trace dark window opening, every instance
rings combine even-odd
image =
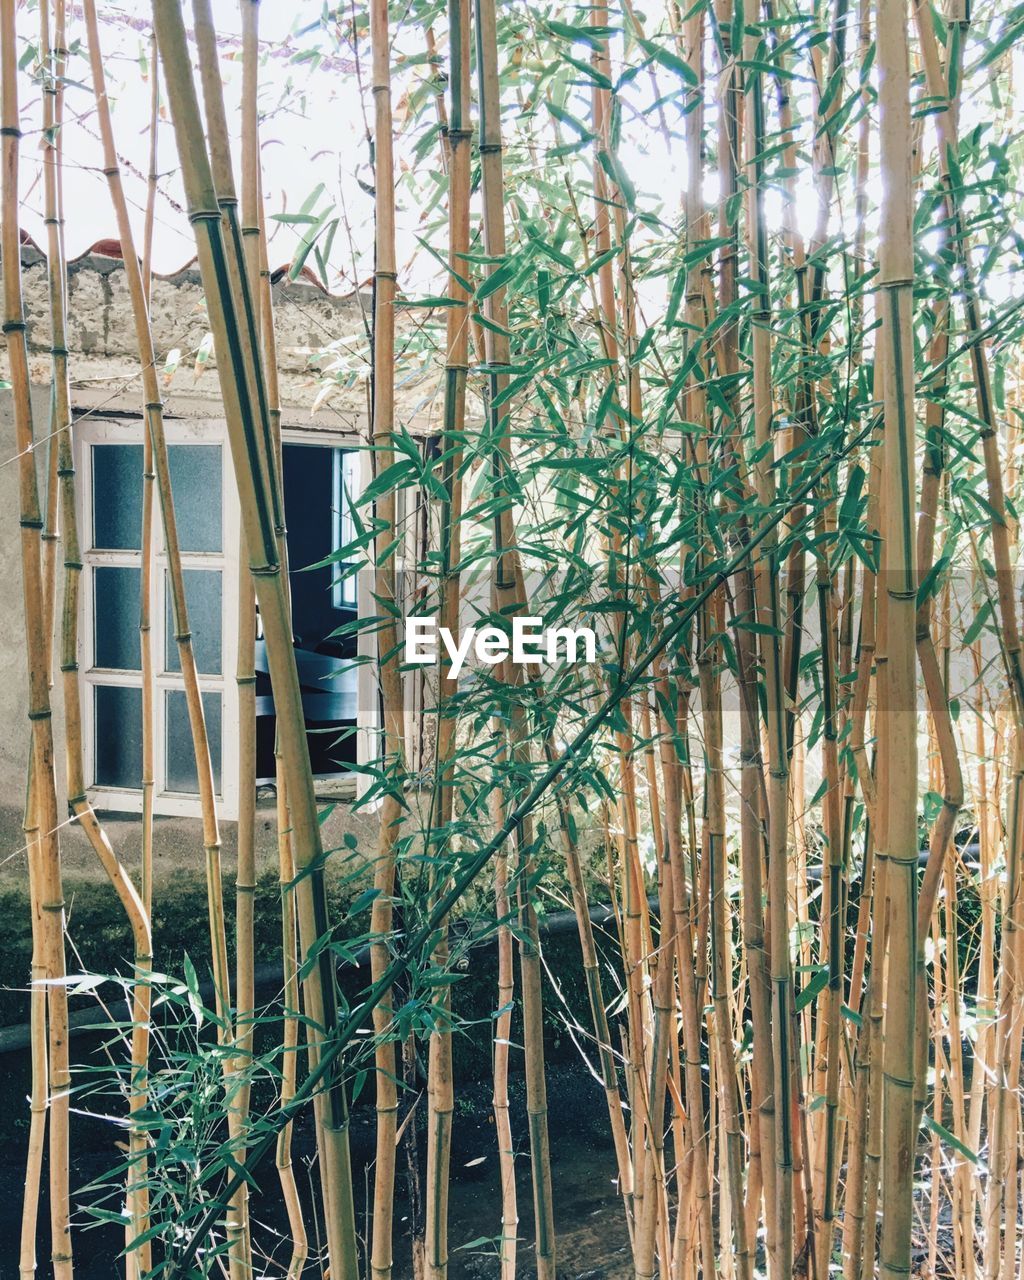
[[[324,778],[346,772],[356,761],[357,677],[357,640],[353,630],[338,632],[357,617],[356,580],[335,563],[321,564],[352,540],[350,500],[354,487],[355,453],[333,447],[308,444],[283,445],[283,480],[292,608],[292,631],[313,775]],[[273,780],[276,720],[263,640],[258,638],[256,654],[257,740],[257,777],[262,783]]]

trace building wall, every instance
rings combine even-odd
[[[21,832],[29,738],[27,668],[22,591],[21,543],[19,521],[19,472],[11,393],[0,393],[0,601],[4,602],[0,612],[0,745],[0,841],[2,850],[16,849]],[[49,411],[49,391],[43,387],[32,387],[32,407],[37,439],[46,434]],[[45,470],[45,447],[37,459],[37,473],[42,484]],[[63,724],[57,723],[54,730],[61,733]]]
[[[28,751],[27,688],[18,515],[18,482],[12,396],[0,390],[0,602],[0,835],[0,881],[25,883],[22,819]],[[69,266],[68,331],[73,409],[76,414],[137,414],[142,406],[133,321],[124,270],[120,260],[90,256]],[[366,436],[366,386],[342,386],[324,398],[322,380],[310,357],[333,341],[360,334],[366,298],[334,298],[301,281],[275,285],[275,330],[278,342],[283,425]],[[187,269],[168,279],[155,278],[152,287],[153,332],[162,371],[169,350],[178,348],[182,355],[174,376],[162,379],[167,417],[221,417],[218,381],[212,352],[197,376],[194,357],[207,332],[199,272]],[[49,309],[45,262],[34,249],[25,248],[22,265],[39,482],[44,476],[49,413]],[[202,875],[202,844],[198,820],[161,818],[156,821],[155,877],[186,868]],[[60,832],[64,865],[71,883],[101,876],[94,855],[73,823]],[[335,847],[349,830],[372,842],[374,819],[338,804],[323,828],[326,845]],[[104,814],[104,822],[116,850],[130,868],[137,865],[140,849],[138,819]],[[263,798],[257,828],[257,853],[260,870],[269,870],[276,864],[276,821],[271,798]],[[63,757],[63,725],[59,693],[54,699],[59,814],[66,815]],[[234,860],[234,825],[223,824],[225,859],[229,873]],[[8,369],[5,344],[0,344],[0,379]]]

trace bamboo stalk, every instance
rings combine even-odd
[[[166,440],[163,429],[163,413],[156,371],[156,360],[142,275],[122,186],[110,114],[94,0],[88,0],[84,8],[99,128],[103,144],[105,171],[117,221],[138,344],[148,429],[152,443],[155,480],[161,511],[177,642],[192,732],[203,820],[203,839],[206,852],[213,965],[222,1035],[230,1024],[228,980],[220,868],[220,845],[212,771],[197,671],[189,627]]]
[[[889,919],[888,971],[885,990],[882,1180],[885,1200],[880,1251],[881,1280],[894,1280],[910,1271],[915,1134],[914,1081],[915,968],[917,951],[917,760],[915,624],[917,573],[913,518],[917,502],[914,449],[913,341],[911,323],[913,272],[910,87],[906,10],[902,0],[879,0],[877,22],[882,193],[879,281],[886,354],[883,387],[888,486],[886,515],[888,624],[888,708],[886,725],[891,761],[899,760],[903,784],[889,788],[887,843]]]
[[[673,902],[675,910],[676,958],[678,968],[689,1148],[686,1156],[691,1166],[700,1259],[704,1275],[714,1274],[716,1255],[714,1234],[708,1122],[705,1116],[700,1011],[705,1001],[700,971],[707,944],[698,925],[699,891],[696,864],[698,844],[692,790],[688,807],[688,841],[691,863],[689,876],[680,857],[673,859]],[[685,53],[695,86],[685,125],[685,136],[688,178],[684,204],[687,258],[692,261],[685,284],[685,316],[692,333],[699,333],[704,327],[701,255],[694,251],[707,238],[701,183],[703,140],[704,12],[694,7],[687,15],[684,30]],[[706,425],[706,400],[701,378],[696,371],[687,388],[687,419]]]
[[[298,1062],[300,995],[298,941],[296,927],[295,864],[292,850],[290,817],[284,785],[277,787],[278,840],[282,930],[282,958],[284,982],[282,1063],[279,1096],[280,1107],[286,1108],[295,1096]],[[303,1211],[292,1164],[292,1125],[289,1121],[278,1133],[275,1149],[275,1162],[286,1208],[292,1244],[286,1280],[300,1280],[308,1257],[308,1241]]]
[[[240,1142],[235,1158],[245,1161],[244,1135],[248,1126],[251,1091],[249,1071],[254,1035],[255,1002],[254,983],[255,953],[254,925],[256,885],[255,833],[256,821],[256,690],[255,649],[257,636],[255,595],[244,530],[239,531],[238,615],[236,669],[238,708],[238,798],[235,931],[236,961],[235,1059],[232,1067],[237,1076],[234,1105]],[[241,234],[251,297],[259,297],[261,237],[260,224],[260,154],[257,98],[259,73],[259,0],[240,0],[242,46]],[[230,1259],[236,1278],[251,1273],[248,1187],[242,1186],[232,1209],[242,1244]],[[256,309],[256,334],[260,333],[260,313]]]
[[[439,580],[441,624],[456,636],[459,631],[460,575],[461,467],[465,427],[466,381],[469,353],[469,293],[458,277],[464,277],[470,242],[471,125],[470,110],[471,9],[469,0],[449,0],[448,251],[448,294],[458,304],[447,309],[443,421],[443,483],[446,493],[441,505]],[[428,1280],[446,1280],[448,1264],[448,1209],[452,1119],[454,1108],[449,989],[438,999],[438,1024],[430,1035],[428,1061],[427,1176],[425,1204],[425,1273]],[[456,686],[446,654],[441,656],[438,667],[437,716],[433,796],[431,804],[431,842],[446,847],[454,811],[454,782],[450,761],[455,749],[455,720],[449,703]],[[443,929],[434,953],[434,962],[443,969],[448,960],[447,928]],[[440,895],[443,881],[436,876],[432,892]]]
[[[495,863],[495,913],[498,923],[497,960],[497,1010],[493,1039],[493,1107],[501,1189],[501,1233],[499,1249],[501,1280],[514,1280],[516,1269],[518,1210],[515,1174],[515,1154],[510,1114],[508,1071],[514,992],[514,943],[509,923],[511,908],[508,886],[508,854],[503,851],[497,855]],[[501,825],[504,815],[500,789],[495,788],[493,801],[496,826]]]
[[[295,871],[290,810],[288,802],[286,773],[278,733],[275,737],[275,774],[277,801],[277,839],[281,890],[282,946],[285,979],[283,1020],[282,1075],[279,1096],[280,1106],[287,1106],[296,1089],[300,1011],[299,962],[296,926]],[[282,470],[280,419],[281,415],[271,280],[267,257],[267,238],[261,188],[258,209],[259,235],[259,324],[264,356],[264,369],[271,434],[278,460],[278,476]],[[308,1255],[308,1237],[292,1161],[292,1125],[287,1123],[278,1135],[275,1160],[289,1222],[292,1244],[287,1280],[298,1280]],[[284,556],[287,550],[285,537],[278,534],[278,546]]]
[[[384,721],[383,762],[387,783],[380,810],[374,879],[375,896],[371,919],[371,976],[377,982],[388,967],[398,844],[406,805],[404,798],[405,713],[397,619],[399,611],[395,573],[396,501],[393,489],[380,495],[376,503],[374,595],[379,620],[377,632],[378,665]],[[373,327],[372,436],[376,473],[385,472],[394,463],[396,258],[395,253],[395,202],[388,0],[373,0],[370,17],[375,159],[375,248]],[[391,1277],[398,1103],[395,1043],[390,1031],[392,1009],[383,1003],[374,1012],[377,1122],[370,1273],[379,1280]]]
[[[60,203],[61,151],[55,142],[47,148],[44,176],[48,231],[48,269],[52,338],[52,392],[65,546],[63,614],[61,648],[65,719],[65,755],[69,804],[112,883],[128,916],[134,939],[134,974],[129,1094],[131,1166],[128,1175],[129,1226],[126,1232],[128,1246],[148,1229],[147,1132],[137,1119],[147,1105],[148,1085],[151,935],[148,911],[130,877],[117,858],[85,794],[78,658],[79,583],[82,569],[77,523],[66,334],[66,271]],[[44,134],[51,139],[58,139],[62,115],[62,85],[66,54],[64,4],[57,3],[53,47],[50,43],[46,4],[41,7],[41,46],[53,81],[43,100],[53,105],[44,114]],[[148,1272],[152,1264],[151,1244],[146,1241],[126,1256],[129,1276]]]
[[[44,629],[46,620],[40,535],[43,527],[33,447],[33,423],[21,278],[19,218],[19,158],[21,134],[18,102],[15,9],[13,0],[4,0],[0,8],[0,129],[2,133],[2,189],[0,195],[0,251],[3,263],[4,316],[3,327],[9,357],[15,436],[18,451],[20,547],[28,684],[28,717],[31,730],[30,823],[39,834],[29,849],[37,858],[34,873],[38,894],[40,957],[45,976],[48,1025],[49,1192],[52,1266],[55,1280],[71,1280],[73,1269],[70,1225],[69,1160],[70,1073],[68,1051],[68,1020],[64,946],[64,911],[54,770],[54,744],[49,691],[50,639]],[[38,1040],[32,1049],[41,1068],[44,1044]]]
[[[32,931],[32,952],[30,966],[30,1030],[31,1090],[29,1100],[30,1116],[25,1165],[25,1188],[23,1193],[19,1259],[19,1280],[33,1280],[37,1266],[36,1242],[43,1166],[46,1150],[46,1134],[49,1097],[46,1010],[46,974],[38,870],[40,860],[38,810],[32,781],[30,764],[23,826],[28,856],[29,897]]]
[[[540,943],[530,886],[534,875],[533,828],[529,820],[518,833],[519,855],[517,886],[522,932],[520,938],[525,1061],[538,1277],[554,1276],[556,1242],[551,1180],[544,1058],[542,987]],[[492,604],[496,617],[511,619],[527,610],[527,595],[510,498],[513,488],[514,467],[510,445],[510,406],[504,402],[509,381],[510,354],[505,290],[500,288],[489,293],[484,310],[489,323],[483,333],[485,355],[490,372],[487,417],[497,509],[494,521],[494,566],[492,574]],[[499,74],[497,56],[497,9],[492,0],[476,0],[476,39],[479,80],[481,170],[485,248],[494,271],[507,254]],[[625,1144],[614,1069],[606,1052],[608,1036],[599,986],[591,991],[591,1013],[595,1016],[602,1056],[602,1073],[611,1114],[621,1176]],[[511,665],[502,663],[499,674],[513,700],[510,721],[509,760],[524,764],[529,762],[528,728],[522,706],[512,691],[520,681]],[[506,1242],[515,1222],[515,1190],[510,1160],[504,1170],[505,1200],[503,1211],[504,1266],[511,1275],[516,1250]],[[574,886],[574,901],[579,900],[578,860],[566,827],[564,810],[559,806],[559,821]],[[583,936],[590,926],[587,912]],[[608,1086],[614,1082],[614,1103]]]
[[[290,808],[295,862],[300,878],[295,889],[302,949],[306,955],[328,927],[323,879],[322,850],[290,626],[286,590],[277,544],[280,515],[274,491],[268,487],[268,463],[264,453],[271,426],[264,398],[252,396],[261,354],[253,341],[253,304],[235,242],[225,244],[220,206],[206,149],[195,145],[203,134],[182,17],[174,0],[154,0],[154,21],[175,130],[210,318],[247,543],[265,637]],[[315,1104],[321,1180],[324,1189],[332,1269],[336,1275],[355,1276],[356,1247],[346,1099],[336,1069],[322,1047],[337,1024],[337,993],[329,954],[324,953],[304,980],[311,1069],[327,1077]],[[220,101],[220,83],[208,75],[203,82],[207,103]]]
[[[731,1229],[736,1270],[739,1280],[749,1280],[751,1266],[743,1192],[743,1145],[737,1091],[737,1076],[728,993],[729,976],[726,904],[726,872],[727,868],[721,698],[721,686],[713,670],[716,658],[714,637],[721,629],[712,607],[707,613],[698,657],[705,742],[705,792],[707,805],[705,839],[709,869],[712,1001],[714,1008],[713,1024],[719,1101],[725,1148],[724,1182],[732,1212]]]
[[[753,470],[757,503],[766,511],[775,496],[772,475],[771,300],[763,186],[765,131],[762,73],[752,67],[746,85],[750,122],[745,134],[746,159],[749,182],[747,208],[747,244],[755,293],[751,310],[751,343],[755,462]],[[754,1051],[756,1072],[762,1082],[758,1106],[761,1125],[760,1140],[769,1266],[778,1267],[777,1144],[778,1104],[774,1090],[771,1006],[771,971],[762,901],[762,831],[770,832],[770,782],[765,794],[757,834],[748,833],[745,867],[744,900],[748,924],[746,946],[756,966],[752,988],[755,1028]],[[761,799],[766,761],[760,750],[756,685],[750,663],[757,658],[756,651],[747,659],[746,678],[749,687],[743,702],[747,735],[745,754],[757,765],[757,785],[745,795],[745,809]],[[753,603],[762,620],[773,613],[774,576],[770,567],[754,574]],[[754,62],[756,49],[752,30],[744,36],[744,58]],[[765,651],[777,645],[777,635],[764,640]],[[753,1218],[748,1197],[748,1233]],[[772,655],[765,653],[766,669]]]

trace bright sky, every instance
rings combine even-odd
[[[343,294],[367,280],[372,261],[372,181],[366,132],[368,41],[361,41],[362,75],[347,40],[332,45],[332,35],[321,26],[322,5],[312,0],[266,0],[260,5],[262,153],[271,263],[275,268],[290,261],[302,229],[274,221],[273,214],[294,213],[322,186],[311,211],[341,217],[330,257],[330,290]],[[140,244],[149,160],[150,78],[150,19],[146,8],[100,0],[101,35],[122,175]],[[67,253],[74,259],[101,239],[117,237],[102,167],[87,57],[81,52],[69,64],[64,139],[64,175]],[[164,109],[158,129],[160,183],[154,237],[154,270],[169,274],[191,261],[195,245],[185,215],[172,126]],[[686,178],[681,146],[667,154],[660,132],[639,127],[635,116],[633,130],[627,130],[620,148],[639,191],[658,194],[667,212],[678,209]],[[21,81],[23,226],[41,247],[45,243],[40,152],[41,94],[26,70]],[[222,74],[237,166],[241,80],[239,11],[235,0],[212,0],[222,51]],[[414,271],[402,271],[404,288],[430,293],[437,264],[417,250],[422,208],[400,189],[397,231],[400,268],[420,258]],[[38,41],[36,8],[18,10],[19,33],[25,50]],[[84,21],[75,13],[69,27],[69,43],[84,39]],[[396,118],[401,116],[401,85],[395,80]],[[428,168],[437,163],[433,150],[416,164]]]
[[[368,281],[372,266],[373,214],[367,129],[369,50],[364,31],[356,60],[348,34],[323,26],[320,0],[265,0],[260,4],[262,155],[272,268],[290,263],[303,228],[274,221],[274,215],[298,212],[312,195],[311,212],[339,219],[329,258],[328,288],[341,295]],[[150,19],[148,5],[99,0],[105,62],[124,181],[140,242],[149,158],[150,76]],[[87,58],[81,51],[69,62],[64,143],[67,252],[72,259],[116,232],[101,163]],[[670,144],[642,109],[652,87],[641,78],[627,92],[637,100],[626,114],[619,154],[647,208],[654,196],[668,220],[677,216],[686,177],[681,146]],[[30,77],[38,35],[38,10],[34,3],[18,7],[19,32],[27,59],[20,86],[24,136],[22,151],[23,226],[38,244],[44,244],[39,133],[41,125],[40,90]],[[158,128],[160,188],[156,211],[154,269],[167,274],[187,264],[194,255],[194,239],[185,217],[172,127],[164,112]],[[437,292],[438,264],[418,248],[430,180],[409,184],[399,184],[398,245],[400,283],[411,294]],[[213,0],[227,105],[237,165],[240,84],[240,24],[237,0]],[[812,234],[817,206],[806,167],[798,177],[796,217],[806,238]],[[438,162],[436,144],[414,159],[414,136],[399,142],[399,165],[423,179]],[[399,31],[393,62],[425,52],[424,33],[411,24]],[[423,65],[412,63],[395,80],[396,125],[403,123],[403,89],[423,76]],[[782,206],[778,192],[766,192],[766,211],[771,226],[781,226]],[[84,39],[84,26],[78,6],[70,5],[69,43]],[[514,107],[505,117],[506,145],[517,146]],[[989,279],[989,294],[1012,292],[1011,280]],[[664,278],[652,282],[652,305],[663,305]],[[873,171],[867,182],[872,206],[881,195]],[[704,190],[710,204],[718,195],[709,181]],[[969,102],[964,112],[966,125],[977,113]],[[443,22],[437,38],[443,54]],[[522,91],[532,90],[528,73]]]
[[[322,4],[301,0],[260,4],[261,43],[267,56],[261,71],[261,109],[268,114],[262,131],[264,180],[268,212],[297,211],[320,182],[325,190],[315,211],[333,202],[365,240],[372,210],[370,197],[358,186],[357,177],[365,179],[368,156],[361,101],[350,56],[330,52],[329,38],[319,26]],[[101,36],[122,173],[140,244],[149,163],[150,71],[150,22],[146,7],[100,1]],[[117,236],[104,177],[87,60],[83,52],[71,60],[66,101],[64,184],[68,257],[75,258],[100,239]],[[173,129],[165,113],[158,129],[158,168],[161,175],[154,238],[154,269],[165,274],[183,266],[194,256],[194,240],[182,210],[185,201],[178,176]],[[21,77],[23,227],[40,246],[45,243],[42,184],[38,142],[41,125],[40,91],[27,72]],[[222,68],[229,121],[238,162],[237,122],[241,83],[239,6],[231,0],[212,0],[222,48]],[[291,259],[295,230],[270,221],[272,266],[281,265]],[[19,7],[18,24],[23,47],[38,43],[38,14],[35,7]],[[69,45],[85,36],[79,8],[69,26]],[[295,55],[320,50],[321,63],[295,61]],[[351,279],[333,279],[331,286],[343,292],[352,287]],[[341,240],[333,258],[341,268],[352,255],[339,252]]]

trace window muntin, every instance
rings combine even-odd
[[[354,523],[352,517],[352,502],[357,492],[359,458],[355,452],[334,448],[332,452],[332,552],[336,553],[354,540]],[[346,566],[339,563],[335,568],[331,589],[333,607],[337,609],[355,609],[357,602],[357,575]]]

